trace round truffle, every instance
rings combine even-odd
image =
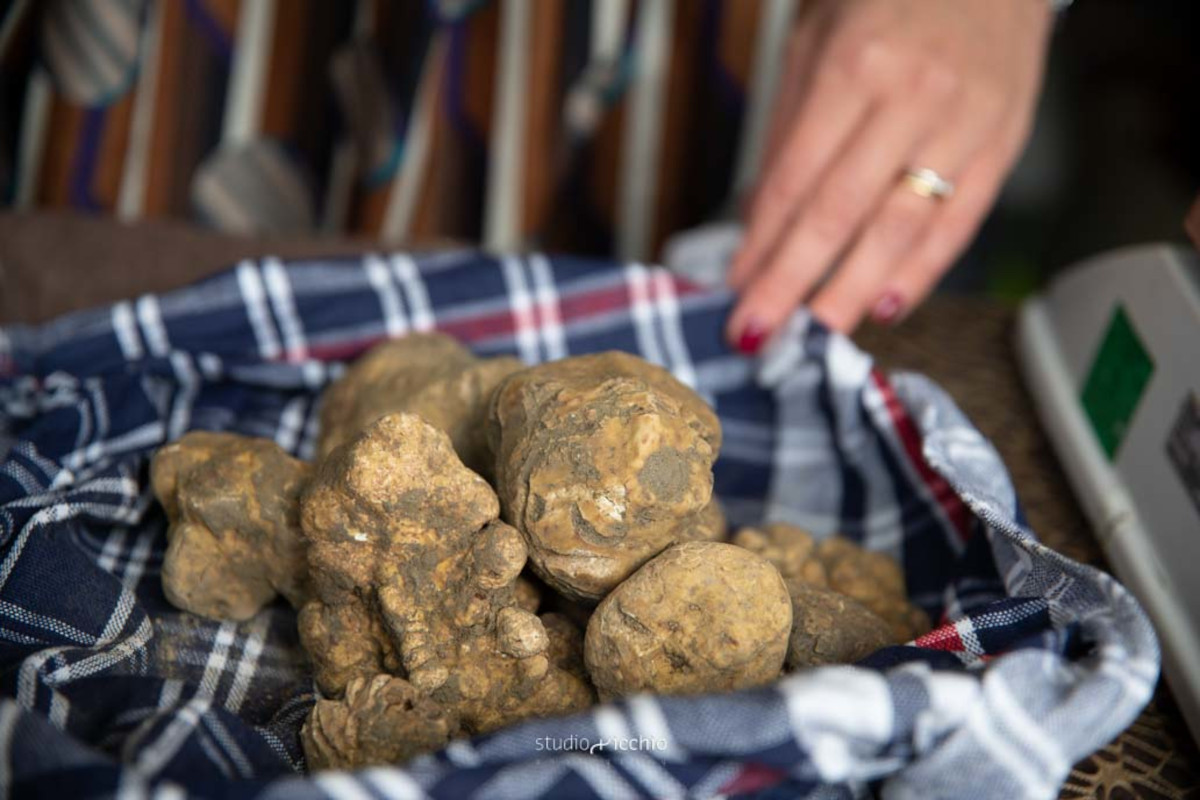
[[[585,639],[585,659],[589,672],[602,700],[644,691],[667,694],[685,694],[733,690],[760,685],[777,677],[783,664],[792,625],[792,603],[782,577],[768,561],[746,550],[726,543],[690,542],[671,547],[642,567],[601,602],[589,622]]]

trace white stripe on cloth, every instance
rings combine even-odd
[[[944,535],[943,540],[957,557],[964,552],[965,546],[953,522],[948,516],[944,505],[913,463],[902,440],[886,398],[874,381],[868,380],[862,387],[861,398],[862,406],[872,418],[883,440],[887,442],[894,461],[899,464],[907,483],[925,502],[926,506],[931,509]],[[893,391],[896,403],[903,405]]]
[[[89,380],[85,383],[86,390],[92,399],[92,406],[96,427],[93,438],[99,440],[106,438],[111,430],[111,419],[108,409],[108,400],[101,382],[97,377]]]
[[[160,444],[164,435],[164,424],[160,421],[154,421],[115,437],[94,441],[81,453],[72,453],[63,458],[76,459],[83,458],[82,464],[94,464],[103,458],[134,450],[139,450]]]
[[[153,800],[185,800],[186,796],[186,792],[176,784],[164,781],[155,786],[153,792]]]
[[[136,313],[143,332],[143,338],[147,345],[151,355],[159,357],[165,356],[170,350],[170,344],[157,299],[152,295],[146,294],[137,299]]]
[[[405,254],[396,254],[391,257],[391,266],[399,281],[408,304],[413,329],[421,333],[434,330],[436,322],[433,307],[429,296],[416,264],[412,257]]]
[[[537,328],[541,335],[547,360],[554,360],[566,357],[568,353],[565,334],[559,306],[559,300],[549,262],[544,255],[535,254],[529,257],[529,264],[534,290],[538,320]]]
[[[51,724],[60,730],[66,730],[70,709],[70,704],[67,698],[56,690],[52,690],[48,718]]]
[[[44,681],[50,685],[77,680],[108,669],[126,660],[137,651],[142,650],[152,637],[154,627],[147,617],[132,635],[118,642],[111,648],[97,652],[83,659],[63,666],[45,676]],[[100,641],[100,645],[107,644],[107,641]]]
[[[537,322],[534,314],[532,298],[523,273],[521,258],[514,256],[501,257],[501,268],[509,300],[514,326],[514,335],[520,359],[526,364],[535,364],[541,362]]]
[[[155,542],[158,537],[158,532],[153,529],[144,529],[139,535],[122,576],[122,582],[131,593],[136,591],[138,585],[146,569]]]
[[[525,798],[546,796],[550,790],[561,778],[566,769],[560,758],[539,762],[520,762],[500,769],[486,781],[479,785],[471,796],[480,800],[521,800]]]
[[[217,715],[208,714],[203,717],[204,724],[215,741],[233,764],[239,776],[244,779],[254,778],[255,774],[254,768],[245,752]]]
[[[1066,759],[1054,737],[1026,713],[1020,700],[1014,696],[1001,672],[986,674],[983,681],[983,693],[994,718],[1008,729],[1008,739],[1019,742],[1027,753],[1025,761],[1040,761],[1047,776],[1062,776],[1068,773],[1071,763]],[[1055,664],[1061,663],[1057,657],[1051,657]]]
[[[64,638],[69,639],[80,645],[89,646],[96,642],[96,638],[91,634],[75,627],[56,618],[35,612],[0,598],[0,615],[17,621],[25,625],[36,627]],[[27,660],[22,664],[23,668],[32,661]]]
[[[168,440],[173,441],[181,437],[190,426],[192,408],[200,387],[200,378],[194,366],[191,356],[183,352],[175,351],[170,354],[170,362],[178,384],[178,390],[172,404],[167,431]]]
[[[975,662],[984,654],[985,650],[976,633],[974,624],[971,618],[967,616],[955,622],[954,626],[957,634],[963,646],[963,651],[958,653],[959,657],[969,664]]]
[[[144,352],[138,332],[134,313],[130,302],[123,301],[113,306],[111,314],[112,327],[123,357],[128,361],[138,360],[144,357]]]
[[[865,763],[860,755],[851,751],[852,743],[869,748],[886,744],[893,735],[894,715],[890,690],[883,675],[851,667],[824,667],[778,683],[776,688],[784,698],[794,738],[809,752],[814,767],[823,781],[836,782],[864,778],[855,771]]]
[[[252,261],[246,260],[238,264],[236,272],[238,284],[248,318],[255,335],[261,357],[269,360],[278,358],[281,353],[281,346],[267,307],[266,294],[258,268]]]
[[[695,784],[691,788],[691,797],[701,798],[718,797],[719,790],[737,776],[743,768],[742,762],[730,761],[722,761],[718,763]]]
[[[650,282],[648,270],[641,264],[634,262],[626,265],[624,271],[630,298],[629,312],[633,321],[635,335],[640,353],[647,360],[664,368],[668,365],[658,341],[655,325],[655,315],[650,292]]]
[[[378,295],[386,333],[389,338],[396,338],[402,336],[408,332],[409,327],[392,274],[385,262],[375,254],[364,257],[363,268],[369,283]]]
[[[237,713],[245,699],[248,690],[251,684],[271,621],[271,611],[267,609],[259,612],[251,622],[249,629],[236,670],[234,678],[225,702],[225,707],[229,712]]]
[[[315,784],[330,797],[336,800],[376,800],[371,792],[361,784],[355,776],[346,773],[328,772],[322,772],[314,775],[312,779]]]
[[[673,277],[664,270],[654,269],[651,287],[655,304],[662,327],[662,332],[670,362],[670,370],[678,380],[694,390],[697,386],[697,375],[686,344],[681,326],[682,319]],[[711,403],[712,398],[705,398]]]
[[[648,695],[637,695],[629,698],[626,702],[630,718],[637,730],[638,735],[665,744],[664,748],[656,751],[656,756],[662,760],[676,762],[685,761],[688,755],[676,742],[662,709],[656,700]]]
[[[586,782],[591,790],[602,800],[634,800],[643,796],[637,789],[627,782],[625,778],[606,760],[588,757],[581,754],[570,753],[560,758],[563,762]]]
[[[115,574],[119,556],[123,553],[125,541],[128,531],[127,526],[114,526],[106,539],[97,564],[107,572]]]
[[[309,404],[301,438],[298,446],[295,452],[298,457],[304,460],[312,460],[316,451],[316,447],[320,431],[320,414],[321,404],[319,396],[315,401]]]
[[[305,413],[309,403],[308,397],[304,395],[299,395],[286,403],[279,417],[279,422],[274,441],[284,450],[289,453],[296,452],[304,427],[306,417]]]
[[[470,768],[482,764],[482,759],[469,740],[454,740],[449,743],[445,750],[446,755],[451,762],[457,766]]]
[[[230,779],[234,778],[234,772],[233,765],[217,745],[214,738],[207,732],[206,715],[202,715],[200,723],[197,728],[196,741],[207,758],[210,765],[215,766],[225,778]]]
[[[869,426],[858,424],[840,424],[833,427],[837,444],[848,466],[859,471],[865,492],[862,524],[863,546],[870,550],[884,552],[899,560],[902,555],[903,526],[901,512],[902,499],[898,494],[899,487],[893,481],[879,441]],[[831,336],[829,340],[825,362],[833,401],[837,407],[837,419],[857,419],[862,401],[859,388],[870,383],[871,359],[856,348],[850,340],[839,336]]]
[[[980,683],[976,677],[969,674],[939,671],[936,675],[927,662],[911,662],[894,668],[896,672],[906,674],[921,682],[927,701],[927,708],[916,715],[912,737],[914,751],[919,756],[940,744],[945,737],[961,726],[965,718],[979,701],[980,693]]]
[[[143,776],[151,777],[159,773],[170,761],[189,736],[201,718],[210,709],[221,675],[226,667],[229,649],[236,635],[236,624],[224,621],[218,629],[196,693],[174,716],[157,740],[142,750],[133,766]]]
[[[74,452],[80,452],[94,434],[94,413],[92,409],[93,401],[92,394],[88,393],[80,397],[79,401],[75,404],[79,417],[78,429],[74,445]],[[64,462],[64,466],[72,470],[78,469],[78,464]]]
[[[54,505],[46,507],[35,513],[25,525],[12,545],[6,558],[0,564],[0,590],[5,586],[30,537],[44,525],[60,522],[70,519],[77,515],[81,506],[74,506],[63,503],[59,503]]]
[[[377,792],[388,800],[422,800],[428,796],[423,789],[403,770],[392,768],[374,768],[363,771],[361,775],[364,781],[374,787]]]
[[[263,261],[263,273],[270,301],[281,331],[287,359],[291,361],[304,361],[308,356],[308,350],[300,315],[297,311],[291,286],[286,269],[278,258],[270,257]]]
[[[1041,768],[1045,766],[1030,760],[1028,753],[1007,738],[996,726],[998,721],[987,703],[976,703],[966,721],[966,727],[980,749],[984,750],[987,756],[1004,769],[1009,778],[1022,786],[1021,797],[1054,797],[1059,787],[1057,776],[1047,775]]]
[[[12,780],[12,760],[11,756],[14,731],[20,715],[20,707],[13,701],[6,699],[0,699],[0,753],[6,754],[4,758],[0,758],[0,797],[11,797],[10,792]]]
[[[0,474],[6,475],[16,481],[28,495],[40,495],[43,488],[42,482],[25,466],[10,460],[0,466]]]
[[[601,706],[594,710],[592,717],[600,736],[609,742],[613,759],[636,778],[654,798],[679,798],[687,796],[687,789],[655,760],[659,755],[657,748],[640,749],[640,742],[634,745],[636,739],[645,738],[655,745],[659,742],[649,737],[634,737],[625,718],[617,709],[610,706]]]

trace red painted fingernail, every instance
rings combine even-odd
[[[903,298],[895,291],[887,291],[877,301],[871,312],[872,319],[876,324],[889,325],[896,323],[901,319],[904,308]]]
[[[751,319],[744,327],[737,341],[736,348],[745,355],[756,355],[762,347],[767,338],[768,330],[756,320]]]

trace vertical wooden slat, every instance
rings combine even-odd
[[[531,60],[527,83],[528,102],[524,141],[524,156],[525,174],[519,226],[520,241],[524,243],[543,226],[554,198],[556,172],[554,158],[561,134],[561,71],[562,53],[559,45],[565,13],[565,4],[558,2],[540,2],[535,5],[532,22]]]
[[[636,72],[627,106],[622,151],[621,176],[617,214],[617,255],[624,260],[642,260],[649,257],[653,234],[654,211],[658,194],[658,166],[662,145],[663,120],[668,67],[671,56],[671,37],[675,8],[675,0],[643,0],[640,6],[636,44]]]

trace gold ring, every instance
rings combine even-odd
[[[935,170],[928,168],[917,168],[908,170],[904,174],[902,179],[909,189],[921,197],[942,200],[946,199],[953,195],[955,188],[954,183],[944,178]]]

